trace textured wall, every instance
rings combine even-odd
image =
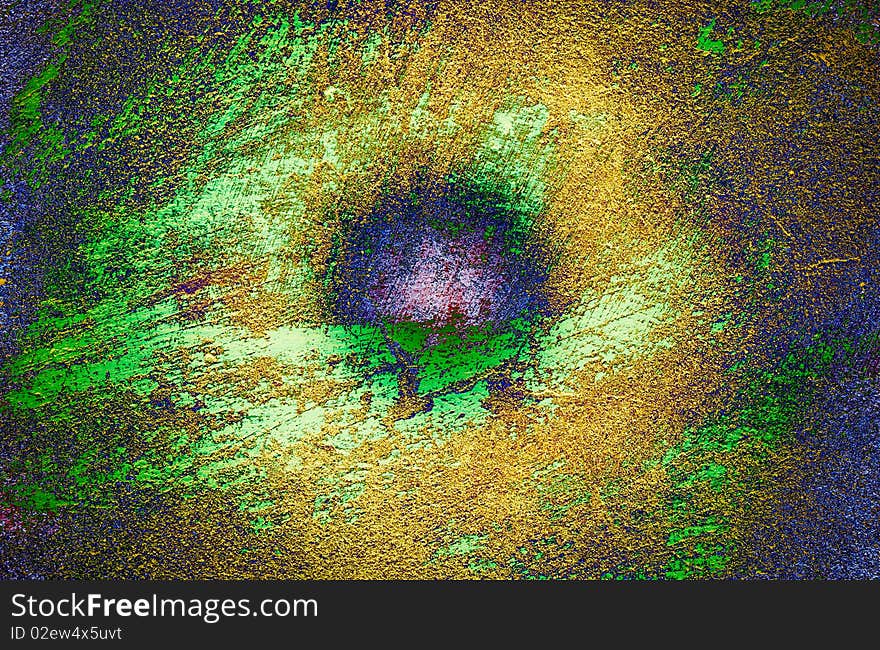
[[[880,13],[870,1],[602,2],[137,2],[88,0],[69,3],[11,2],[2,17],[0,313],[0,573],[10,577],[627,578],[879,577],[880,573],[880,364],[878,266],[880,241]]]

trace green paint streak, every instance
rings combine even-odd
[[[672,531],[666,544],[672,546],[686,539],[699,536],[708,533],[714,533],[723,527],[715,522],[714,518],[709,517],[706,524],[687,527],[682,529]]]
[[[464,536],[449,544],[448,546],[437,551],[436,557],[462,556],[467,556],[480,551],[483,547],[489,535],[483,534],[473,534]]]
[[[3,161],[8,163],[11,158],[19,155],[22,150],[32,144],[37,143],[42,147],[35,152],[35,158],[41,163],[30,168],[31,173],[29,179],[32,185],[36,187],[42,183],[41,169],[48,164],[57,162],[69,153],[63,132],[54,125],[45,126],[40,110],[40,107],[48,88],[58,77],[68,56],[63,49],[69,45],[77,30],[92,23],[96,8],[101,4],[101,0],[96,0],[89,2],[72,2],[69,7],[73,9],[79,4],[83,5],[77,14],[53,36],[52,43],[63,51],[39,73],[30,79],[22,90],[13,97],[10,107],[10,145],[3,154]]]
[[[661,463],[666,467],[672,481],[673,508],[668,515],[671,526],[668,545],[677,547],[691,545],[676,551],[676,558],[667,566],[666,577],[673,579],[716,576],[722,573],[733,550],[732,541],[721,542],[721,536],[728,529],[723,513],[716,513],[701,521],[696,521],[705,511],[695,496],[700,485],[706,485],[714,492],[736,490],[736,473],[730,470],[724,458],[748,445],[750,457],[764,458],[768,451],[787,441],[803,413],[809,408],[818,383],[827,370],[836,348],[829,344],[818,343],[800,353],[790,352],[777,368],[750,372],[751,378],[736,401],[742,404],[739,410],[711,421],[698,428],[686,430],[684,442],[664,453]]]
[[[697,49],[713,54],[723,54],[725,50],[725,46],[723,41],[711,38],[716,22],[714,17],[709,24],[699,29],[697,43]]]
[[[853,30],[853,35],[860,43],[868,45],[880,45],[880,29],[875,21],[877,13],[877,5],[875,0],[820,0],[812,2],[805,0],[752,0],[751,4],[754,11],[759,14],[764,14],[776,11],[787,10],[804,14],[812,19],[819,18],[835,10],[838,19],[843,18],[848,18]]]

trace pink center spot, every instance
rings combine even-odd
[[[370,293],[377,311],[394,322],[404,321],[445,325],[455,322],[471,326],[485,323],[498,309],[503,287],[507,284],[501,257],[487,245],[483,238],[471,232],[448,239],[429,229],[412,250],[412,259],[405,259],[399,250],[391,251],[382,263],[383,270],[372,287]]]

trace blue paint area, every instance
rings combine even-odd
[[[395,319],[385,306],[388,301],[377,295],[377,287],[389,285],[400,288],[425,262],[423,241],[438,242],[447,258],[456,245],[467,249],[460,254],[478,266],[482,265],[497,281],[497,295],[480,309],[476,325],[488,325],[498,332],[517,320],[533,321],[551,314],[551,303],[545,287],[550,270],[550,260],[545,247],[533,230],[535,216],[515,210],[503,195],[479,190],[460,180],[445,180],[437,182],[418,181],[405,191],[390,192],[379,200],[373,210],[361,217],[353,217],[334,254],[331,294],[336,315],[341,323],[379,325]],[[428,323],[424,319],[412,318],[416,322]]]

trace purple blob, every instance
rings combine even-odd
[[[517,318],[530,319],[547,313],[548,302],[543,289],[549,267],[539,243],[514,232],[516,215],[500,209],[496,201],[477,199],[455,188],[433,196],[401,199],[389,198],[387,203],[357,223],[346,233],[335,268],[335,308],[340,321],[347,324],[416,323],[437,328],[451,325],[462,328],[489,326],[502,327]]]

